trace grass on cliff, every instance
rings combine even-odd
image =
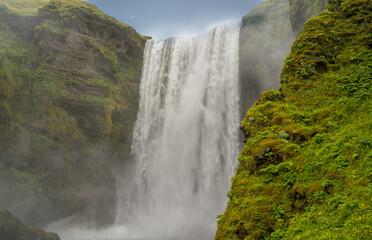
[[[93,5],[77,0],[55,0],[49,1],[35,0],[0,0],[0,181],[10,188],[0,188],[0,205],[4,208],[13,209],[24,217],[38,224],[45,224],[68,215],[77,214],[95,220],[101,224],[107,224],[115,214],[108,211],[103,212],[94,204],[114,206],[114,178],[109,168],[120,156],[129,155],[132,130],[138,105],[138,79],[142,63],[142,55],[145,39],[132,28],[103,13]],[[96,196],[80,193],[87,186],[107,189],[107,194]],[[88,52],[88,58],[78,58],[89,67],[76,68],[70,61],[61,62],[57,60],[68,58],[73,60]],[[49,204],[58,206],[56,211],[49,212]],[[82,213],[86,208],[95,208],[89,211]],[[92,216],[91,212],[97,212],[97,216]],[[57,51],[64,48],[68,51]],[[83,45],[78,45],[80,39]]]
[[[293,45],[291,54],[287,57],[281,76],[282,85],[280,92],[270,91],[263,93],[259,101],[249,111],[241,126],[246,136],[246,145],[239,157],[240,164],[228,195],[230,199],[225,214],[219,217],[217,239],[372,239],[372,233],[372,75],[372,48],[371,21],[372,6],[369,0],[330,1],[329,8],[318,17],[310,19],[306,24],[302,33]]]
[[[132,29],[132,27],[126,24],[121,22],[110,16],[105,14],[94,5],[88,3],[81,0],[51,0],[46,6],[45,10],[49,10],[49,14],[54,12],[57,15],[61,17],[65,17],[69,18],[75,14],[79,14],[84,13],[90,16],[96,16],[99,20],[104,21],[110,22],[112,24],[119,25],[119,26]],[[37,1],[39,0],[34,0]]]
[[[289,6],[287,1],[268,0],[257,6],[253,8],[251,12],[242,18],[243,26],[253,25],[254,28],[256,24],[259,26],[259,30],[253,29],[252,31],[256,30],[259,33],[252,33],[258,36],[256,36],[251,36],[252,39],[259,36],[265,36],[258,40],[268,45],[272,44],[273,39],[286,39],[290,33],[287,31],[291,28],[287,25],[289,25],[288,16],[282,13],[288,11]],[[280,31],[277,30],[280,29]]]
[[[37,15],[39,9],[45,5],[49,0],[0,0],[0,5],[4,5],[8,8],[9,12],[22,15]]]

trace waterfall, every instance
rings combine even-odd
[[[133,135],[132,151],[135,163],[134,176],[135,182],[130,190],[126,191],[127,204],[121,215],[125,212],[126,221],[132,223],[144,234],[152,238],[212,239],[216,226],[216,216],[224,211],[227,200],[226,196],[237,162],[237,157],[240,149],[239,136],[239,93],[238,89],[239,47],[239,24],[225,24],[215,28],[204,35],[192,38],[172,38],[164,40],[149,40],[146,44],[142,77],[140,87],[140,99],[138,115]]]

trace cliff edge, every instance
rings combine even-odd
[[[118,168],[129,157],[133,129],[138,107],[139,85],[144,47],[147,38],[140,35],[131,27],[104,14],[93,5],[77,0],[28,1],[0,0],[0,180],[1,208],[9,210],[26,222],[42,226],[55,220],[73,215],[83,221],[92,221],[99,225],[111,223],[115,219],[116,201],[116,182],[112,168]]]
[[[302,32],[292,46],[281,74],[281,87],[279,91],[272,90],[265,92],[249,111],[241,126],[245,136],[245,148],[239,156],[239,164],[236,175],[232,180],[232,187],[228,194],[229,200],[225,213],[219,217],[216,239],[330,239],[369,239],[372,235],[371,206],[372,168],[371,162],[372,132],[371,90],[372,54],[371,22],[372,4],[367,0],[331,0],[327,8],[320,16],[307,21]]]

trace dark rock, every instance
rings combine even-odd
[[[56,220],[74,215],[79,221],[92,222],[99,226],[112,223],[115,219],[116,201],[116,180],[112,170],[119,171],[129,159],[132,134],[137,112],[139,96],[139,86],[144,46],[148,38],[140,35],[133,28],[106,15],[91,4],[77,0],[67,0],[41,1],[23,1],[21,5],[11,1],[0,2],[0,173],[0,196],[7,196],[0,199],[0,206],[10,210],[28,224],[43,226]]]
[[[289,0],[290,10],[290,19],[292,28],[294,33],[297,38],[299,34],[300,34],[305,23],[310,17],[314,17],[320,14],[326,7],[327,0]]]
[[[295,39],[292,30],[289,18],[289,6],[287,0],[282,0],[276,1],[272,0],[268,0],[253,9],[250,13],[243,17],[243,25],[240,34],[240,81],[241,103],[241,114],[242,120],[245,116],[246,112],[254,103],[259,97],[262,92],[270,89],[274,89],[278,90],[280,86],[280,74],[283,64],[283,60],[290,50],[290,46]]]
[[[6,211],[0,211],[0,235],[2,240],[61,240],[57,234],[44,232],[44,231],[35,227],[29,226],[22,223],[18,218],[14,217],[10,212]]]

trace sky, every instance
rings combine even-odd
[[[195,36],[201,34],[215,25],[227,22],[240,21],[242,16],[246,15],[253,7],[264,1],[262,0],[84,0],[95,5],[100,9],[100,10],[124,23],[128,24],[135,28],[140,34],[150,36],[154,38],[161,39],[169,37],[186,36]]]

